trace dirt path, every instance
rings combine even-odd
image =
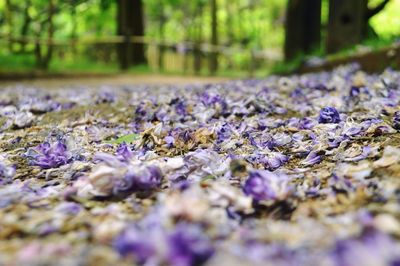
[[[127,85],[150,84],[150,85],[157,84],[177,85],[194,84],[217,83],[226,81],[230,78],[212,77],[179,76],[151,75],[146,75],[142,74],[140,75],[118,74],[120,75],[104,76],[80,77],[45,78],[19,80],[5,81],[0,81],[0,87],[14,86],[19,84],[49,88],[52,88],[68,86],[76,86],[83,85],[90,86],[113,85]]]

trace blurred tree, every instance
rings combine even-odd
[[[196,19],[194,26],[193,33],[194,31],[194,40],[193,55],[194,53],[193,68],[195,73],[198,74],[200,73],[202,65],[202,59],[201,44],[203,41],[203,29],[204,9],[205,3],[201,2],[199,2],[195,7],[195,8]]]
[[[210,4],[211,22],[211,45],[214,46],[213,49],[218,45],[218,32],[217,11],[218,11],[217,4],[217,0],[210,0]],[[210,73],[214,75],[217,70],[218,66],[218,54],[216,51],[212,51],[211,53],[210,51],[210,60],[209,65]]]
[[[77,20],[77,6],[84,1],[80,0],[69,0],[67,3],[69,4],[71,20],[71,30],[70,34],[71,44],[71,50],[73,55],[75,56],[77,52],[75,41],[77,38],[77,29],[78,25]]]
[[[11,38],[12,36],[13,20],[13,4],[12,6],[11,0],[5,0],[5,20],[7,24],[8,28],[8,38],[12,39]],[[8,44],[8,48],[9,52],[13,52],[13,46],[11,41],[9,41]]]
[[[47,70],[53,54],[53,42],[52,44],[55,29],[54,24],[54,16],[56,12],[56,5],[55,0],[47,0],[47,7],[44,9],[45,17],[40,19],[36,33],[38,40],[35,45],[35,52],[36,64],[37,68],[43,70]],[[44,34],[48,35],[47,36],[47,43],[43,43],[39,41]]]
[[[165,38],[165,29],[164,25],[165,25],[167,19],[165,13],[164,5],[163,4],[163,0],[157,0],[159,1],[158,10],[158,25],[159,37],[160,41],[158,55],[158,66],[160,70],[164,70],[164,58],[165,44],[164,46]]]
[[[354,0],[350,1],[346,0],[329,0],[329,15],[327,37],[327,53],[333,53],[349,47],[353,45],[358,44],[369,37],[374,36],[374,32],[369,23],[370,18],[371,18],[382,10],[390,0],[384,0],[379,5],[372,9],[368,8],[368,0]]]
[[[143,6],[141,0],[118,0],[117,9],[117,34],[121,36],[125,36],[126,42],[122,44],[118,45],[118,53],[120,65],[122,69],[126,69],[132,65],[138,65],[146,63],[145,52],[143,43],[129,43],[129,36],[144,37],[144,27]]]
[[[321,0],[288,0],[286,12],[285,35],[285,41],[284,48],[285,60],[291,60],[302,54],[310,53],[313,49],[317,49],[320,47],[321,35]]]
[[[368,1],[364,1],[364,8],[366,13],[365,15],[364,22],[362,30],[362,38],[363,40],[371,37],[377,37],[377,35],[372,27],[371,27],[369,22],[371,18],[381,12],[390,1],[391,0],[383,0],[380,4],[373,8],[369,8],[368,6],[369,2]]]
[[[21,28],[20,35],[22,37],[27,37],[30,26],[32,19],[32,18],[29,13],[29,9],[31,6],[31,2],[30,0],[26,0],[25,3],[25,5],[23,11],[23,23]],[[26,43],[23,41],[21,42],[20,43],[21,48],[20,50],[21,52],[25,52]]]
[[[169,18],[167,12],[167,8],[173,6],[177,4],[176,0],[151,0],[146,2],[146,8],[148,11],[150,19],[156,20],[156,25],[159,43],[158,46],[157,63],[159,71],[164,69],[164,58],[167,47],[165,44],[165,27]]]

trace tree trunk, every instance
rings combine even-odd
[[[131,32],[134,36],[144,37],[144,22],[143,9],[143,5],[141,0],[128,0],[129,5],[127,10],[132,10],[132,17],[129,21],[130,28],[132,29]],[[144,45],[143,43],[135,43],[132,47],[132,65],[146,64],[146,61]],[[129,13],[128,16],[129,18]]]
[[[364,22],[362,30],[362,40],[366,40],[365,39],[377,37],[377,35],[373,28],[370,26],[369,22],[370,18],[371,18],[383,10],[385,7],[390,1],[391,0],[383,0],[379,5],[372,9],[368,9],[368,1],[365,1],[364,6],[366,14],[365,15]]]
[[[194,36],[195,42],[194,40],[193,54],[194,56],[193,67],[195,74],[200,74],[202,65],[202,57],[201,46],[203,35],[203,7],[201,4],[198,8],[197,15],[198,13],[197,21],[195,21],[194,34],[195,38]]]
[[[71,8],[72,26],[71,35],[70,33],[71,45],[71,51],[74,58],[77,54],[77,47],[76,43],[77,33],[77,23],[76,8],[76,4],[73,4]]]
[[[234,10],[233,8],[234,6],[233,0],[229,1],[225,1],[225,9],[228,15],[227,17],[226,15],[226,21],[225,21],[227,29],[227,46],[231,46],[234,42],[235,37],[234,33],[235,25],[233,25],[233,21],[232,16],[233,16],[235,11]],[[233,62],[231,58],[229,57],[226,58],[227,62],[227,68],[230,69],[233,67]]]
[[[125,43],[119,44],[117,48],[120,65],[122,69],[125,69],[132,65],[138,65],[146,63],[145,52],[143,43],[130,43],[129,36],[144,37],[144,27],[143,6],[141,0],[118,0],[117,9],[117,34],[120,36],[125,36]]]
[[[166,21],[165,14],[164,16],[164,11],[163,7],[162,0],[160,0],[159,3],[159,23],[158,27],[159,33],[159,37],[160,43],[158,47],[158,67],[159,71],[162,71],[164,68],[164,54],[165,48],[164,43],[165,39],[164,32],[164,25]]]
[[[53,19],[55,12],[55,7],[54,0],[49,0],[49,13],[48,22],[49,26],[48,27],[48,39],[51,40],[53,39],[54,33],[54,26]],[[54,47],[52,43],[49,43],[47,49],[46,54],[44,60],[44,66],[46,70],[47,70],[53,54],[53,47]]]
[[[5,19],[8,25],[9,30],[8,33],[8,39],[9,37],[8,44],[8,49],[10,53],[13,53],[13,46],[12,37],[13,19],[13,8],[10,0],[5,0]]]
[[[190,66],[189,65],[189,56],[188,51],[190,51],[191,50],[187,47],[188,37],[185,37],[184,40],[185,52],[184,50],[183,57],[183,73],[184,75],[187,74],[188,71]]]
[[[285,36],[285,42],[284,51],[286,60],[291,60],[300,55],[310,53],[313,49],[317,49],[320,47],[321,35],[321,0],[289,0],[288,3],[286,13]]]
[[[24,12],[24,17],[23,24],[21,28],[21,32],[20,33],[21,37],[26,37],[28,33],[29,27],[32,20],[32,19],[29,14],[29,8],[31,4],[31,0],[27,0],[25,5]],[[24,41],[20,42],[21,47],[20,50],[21,52],[25,52],[26,43],[27,42]]]
[[[371,37],[376,37],[376,35],[369,23],[370,18],[382,11],[386,5],[391,1],[389,0],[384,0],[376,7],[372,9],[368,9],[368,0],[354,0],[350,1],[346,0],[329,0],[329,19],[328,26],[327,51],[329,53],[333,53],[360,43],[364,40]]]
[[[210,9],[211,15],[211,40],[212,50],[210,53],[209,69],[211,75],[215,74],[218,68],[218,54],[217,52],[213,50],[218,44],[218,33],[217,12],[217,8],[218,10],[217,4],[217,0],[210,0],[210,5],[211,11]]]
[[[126,21],[127,19],[125,14],[127,8],[126,4],[127,0],[118,0],[117,9],[117,35],[126,37],[130,35],[127,31]],[[124,70],[128,69],[130,65],[130,61],[128,55],[127,57],[129,43],[125,42],[117,44],[117,49],[118,59],[120,66],[120,68]]]
[[[333,53],[352,46],[361,42],[363,38],[363,28],[365,25],[367,6],[368,0],[329,0],[329,13],[327,43],[327,53]]]
[[[305,12],[304,23],[305,40],[304,41],[304,52],[309,53],[316,49],[319,49],[321,44],[321,0],[308,0],[307,3]]]
[[[48,17],[46,21],[44,21],[41,25],[41,29],[44,29],[47,23],[47,37],[48,41],[47,48],[46,45],[41,45],[40,43],[36,43],[35,49],[36,61],[37,67],[42,70],[47,70],[52,57],[53,51],[53,45],[51,42],[53,38],[54,32],[54,26],[53,19],[55,12],[55,7],[54,0],[49,0],[48,11]],[[38,36],[39,37],[40,36],[40,32],[39,31]]]
[[[198,75],[201,71],[201,65],[202,67],[201,61],[201,57],[200,42],[201,41],[197,40],[194,45],[193,50],[194,59],[193,64],[194,73]]]

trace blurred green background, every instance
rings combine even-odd
[[[35,72],[60,73],[118,73],[122,70],[132,73],[155,73],[189,75],[213,75],[237,77],[252,76],[262,76],[270,73],[294,71],[298,66],[310,58],[316,57],[325,59],[348,55],[359,51],[374,50],[394,44],[400,34],[400,0],[370,0],[367,4],[371,10],[386,2],[381,10],[369,19],[370,32],[366,38],[362,38],[328,54],[326,44],[330,26],[329,12],[331,3],[327,0],[320,1],[320,38],[312,49],[301,49],[293,52],[294,56],[285,56],[285,39],[288,40],[288,23],[289,7],[302,1],[269,0],[132,0],[133,4],[122,0],[0,0],[0,73],[24,73]],[[135,26],[129,31],[129,21],[130,20],[143,20],[143,34],[133,34]],[[143,51],[146,60],[122,61],[138,51]],[[129,40],[138,45],[128,49],[126,36],[139,37]],[[140,7],[140,17],[133,11]],[[298,20],[304,19],[306,12]]]

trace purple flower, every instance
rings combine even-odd
[[[360,87],[354,86],[353,85],[350,89],[350,94],[349,92],[350,97],[355,97],[359,95],[360,93]]]
[[[232,130],[229,124],[227,123],[226,123],[220,127],[221,128],[217,130],[217,143],[221,143],[227,139],[232,135]]]
[[[306,99],[306,95],[304,93],[302,88],[300,87],[296,87],[292,92],[290,95],[291,98],[296,102],[305,101]]]
[[[215,251],[209,238],[205,235],[200,227],[195,225],[183,224],[178,224],[173,232],[168,236],[167,240],[169,248],[168,257],[168,261],[170,265],[182,266],[201,265],[205,263],[214,253]]]
[[[112,103],[116,101],[116,96],[113,92],[107,91],[103,91],[99,93],[98,92],[96,103]]]
[[[221,102],[222,100],[221,96],[217,94],[206,92],[204,92],[201,96],[201,100],[203,103],[203,104],[208,106],[214,104]]]
[[[266,200],[275,200],[284,198],[289,193],[290,189],[288,182],[289,180],[287,176],[283,174],[277,174],[269,171],[263,170],[259,170],[255,171],[250,171],[249,177],[246,181],[244,185],[243,190],[245,194],[250,195],[253,199],[257,201]]]
[[[51,100],[51,97],[37,98],[34,97],[27,99],[20,102],[19,110],[27,110],[33,113],[38,114],[49,112],[60,108],[61,107],[60,103],[55,102]]]
[[[121,162],[121,157],[106,153],[100,152],[98,153],[96,153],[93,158],[93,162],[98,163],[102,162],[110,166],[111,166],[115,167],[120,165],[124,162]]]
[[[260,242],[257,240],[247,240],[242,246],[236,249],[237,255],[250,261],[252,265],[289,265],[305,265],[300,261],[300,256],[297,255],[295,251],[282,244],[277,243],[267,244]]]
[[[369,154],[371,153],[372,149],[370,146],[364,146],[363,148],[362,146],[362,150],[361,154],[352,158],[348,158],[344,161],[349,161],[356,162],[364,159],[368,157]]]
[[[157,188],[161,185],[162,177],[161,170],[156,166],[150,166],[142,169],[138,171],[133,169],[129,171],[125,176],[118,178],[114,181],[113,194],[115,195],[119,195],[127,192],[130,193],[137,191],[149,191]]]
[[[15,167],[11,166],[7,166],[0,162],[0,178],[12,178],[14,176],[15,172]]]
[[[139,264],[144,264],[150,258],[155,255],[156,249],[154,244],[151,240],[147,234],[140,230],[136,227],[132,226],[126,229],[119,234],[114,240],[113,245],[114,249],[122,256],[126,257],[127,256],[133,256]]]
[[[168,265],[186,266],[197,265],[202,265],[213,255],[215,251],[211,241],[208,236],[204,234],[202,229],[199,225],[180,223],[170,232],[166,231],[164,227],[159,227],[159,219],[150,215],[136,224],[129,226],[113,239],[113,247],[122,257],[133,257],[138,264],[158,264],[162,262]],[[154,217],[158,220],[153,220]]]
[[[164,140],[166,143],[168,147],[173,147],[175,140],[175,138],[171,136],[166,136],[164,139]]]
[[[56,168],[63,165],[69,163],[71,157],[67,150],[67,148],[65,144],[59,141],[54,142],[56,143],[50,144],[49,142],[45,142],[32,149],[28,150],[27,157],[31,159],[31,163],[34,165],[39,166],[43,169]]]
[[[128,161],[132,158],[133,154],[128,145],[124,142],[119,145],[116,151],[116,154],[118,158],[122,161]]]
[[[205,106],[220,106],[221,110],[223,111],[227,108],[227,104],[224,98],[217,94],[206,92],[204,92],[201,96],[200,98],[202,102]]]
[[[16,171],[15,166],[9,166],[0,161],[0,185],[5,184],[11,182],[12,179],[15,174]]]
[[[288,157],[285,155],[281,153],[276,152],[272,152],[267,156],[265,157],[260,160],[264,165],[267,169],[271,170],[275,170],[280,167],[287,162],[288,162]]]
[[[362,132],[362,127],[354,126],[356,127],[351,127],[346,129],[345,131],[344,129],[343,135],[350,137],[358,135]]]
[[[135,183],[136,175],[129,173],[128,174],[122,177],[115,180],[113,185],[113,189],[112,191],[114,196],[124,195],[128,195],[134,192],[136,188],[135,185]]]
[[[160,169],[156,166],[148,166],[145,171],[141,172],[136,178],[135,183],[136,181],[136,185],[139,189],[146,190],[153,189],[159,187],[161,184],[162,178],[162,174]]]
[[[61,204],[57,206],[56,210],[62,213],[70,215],[77,215],[82,209],[81,205],[78,204],[73,202],[62,202]]]
[[[338,123],[341,121],[340,116],[336,108],[332,107],[324,107],[320,112],[318,120],[319,123]]]
[[[343,177],[339,177],[338,175],[334,174],[333,174],[329,181],[329,184],[333,191],[336,192],[347,192],[352,191],[354,190],[354,186],[350,180]]]
[[[343,136],[339,136],[337,137],[332,139],[328,139],[328,141],[327,142],[330,148],[335,148],[339,147],[340,143],[344,140],[345,140],[345,137]]]
[[[393,128],[394,128],[398,130],[400,130],[400,111],[396,111],[393,116],[392,122],[393,124]]]
[[[391,130],[391,128],[390,127],[385,125],[381,125],[381,126],[376,127],[373,133],[374,136],[381,136],[390,132]]]
[[[175,107],[176,113],[182,116],[188,115],[187,114],[187,106],[185,102],[181,100],[179,100],[175,103]]]
[[[317,90],[323,91],[327,91],[329,90],[328,87],[323,84],[320,83],[316,85],[315,84],[314,89]]]
[[[332,253],[332,258],[334,265],[341,266],[373,265],[395,265],[394,263],[399,260],[400,248],[391,237],[371,227],[366,227],[359,237],[350,238],[337,241],[334,249]]]
[[[308,117],[304,117],[306,118],[303,118],[299,121],[298,128],[304,130],[311,129],[315,126],[316,122],[315,120]]]
[[[304,165],[308,166],[316,164],[322,161],[322,157],[318,155],[319,154],[315,151],[311,151],[302,163]]]

